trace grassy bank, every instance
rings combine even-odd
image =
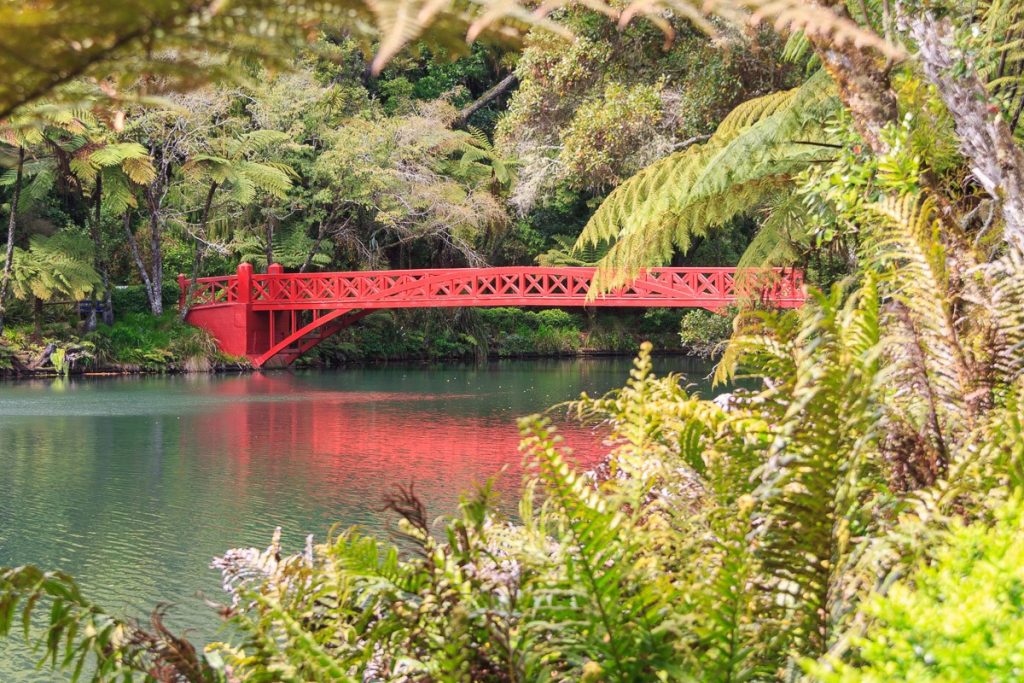
[[[127,313],[112,326],[100,325],[94,332],[83,332],[77,324],[65,321],[49,322],[39,328],[29,324],[8,325],[0,341],[0,375],[76,374],[85,372],[140,373],[204,372],[219,369],[248,367],[245,359],[228,356],[219,351],[213,338],[206,332],[180,322],[175,311],[159,316],[142,313]]]

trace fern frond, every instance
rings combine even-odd
[[[822,156],[821,150],[812,143],[825,137],[823,122],[839,107],[828,76],[821,71],[795,90],[766,96],[738,106],[720,125],[719,130],[706,144],[692,147],[659,161],[616,188],[595,212],[580,236],[577,245],[615,243],[601,263],[595,288],[608,288],[627,280],[638,268],[664,262],[677,249],[686,252],[694,237],[703,235],[737,215],[754,210],[797,173]]]
[[[882,220],[876,234],[863,245],[869,261],[878,272],[884,273],[887,292],[909,312],[902,327],[902,337],[894,334],[893,347],[907,350],[897,359],[910,386],[918,386],[920,381],[926,381],[938,402],[952,414],[961,413],[964,398],[972,391],[971,374],[955,321],[945,252],[938,234],[939,226],[934,214],[933,201],[912,195],[890,197],[871,208]],[[909,379],[919,375],[920,380]]]
[[[768,199],[764,211],[765,217],[753,239],[747,247],[737,264],[737,269],[757,268],[792,265],[797,262],[804,242],[808,236],[808,226],[812,220],[804,200],[796,194],[784,192]]]
[[[291,177],[277,165],[247,161],[239,161],[234,164],[239,176],[245,178],[255,187],[277,197],[283,197],[292,185]]]
[[[68,231],[61,231],[50,237],[39,235],[31,236],[28,250],[15,248],[13,275],[11,285],[14,297],[25,300],[34,297],[47,301],[59,297],[68,297],[80,301],[102,285],[102,280],[93,267],[92,242],[87,238]]]
[[[544,266],[594,266],[604,255],[607,251],[608,246],[596,247],[589,245],[580,248],[575,245],[575,238],[567,235],[553,235],[551,239],[555,242],[555,246],[543,253],[538,255],[536,259],[538,264]]]
[[[791,347],[794,372],[772,396],[784,411],[781,421],[770,428],[774,436],[765,464],[754,473],[760,483],[754,494],[758,504],[753,523],[763,570],[772,578],[767,584],[776,617],[790,644],[803,652],[825,652],[856,604],[844,583],[852,579],[848,571],[863,551],[861,539],[873,537],[875,495],[885,487],[877,467],[877,448],[883,422],[877,390],[884,378],[877,359],[881,335],[877,292],[870,286],[845,299],[838,286],[828,296],[819,294],[802,314],[802,326]]]
[[[101,171],[101,176],[103,180],[103,201],[105,206],[114,213],[119,215],[129,208],[137,207],[137,200],[130,184],[127,176],[115,169],[107,168]]]
[[[153,182],[156,178],[156,171],[148,155],[144,157],[136,157],[124,159],[120,165],[124,172],[131,181],[138,185],[147,185]]]
[[[16,568],[0,570],[0,637],[7,636],[20,615],[20,623],[27,640],[37,608],[48,607],[46,650],[40,665],[49,661],[50,665],[61,670],[75,669],[75,679],[88,664],[95,668],[93,674],[98,679],[132,678],[131,660],[139,654],[131,648],[130,630],[126,624],[105,613],[85,598],[72,578],[60,572],[44,572],[33,566],[24,566]]]
[[[116,166],[129,159],[145,159],[149,157],[146,150],[141,144],[133,142],[103,144],[90,153],[90,161],[96,166],[101,167]]]
[[[524,438],[523,447],[532,457],[551,506],[562,526],[563,545],[559,560],[564,564],[564,577],[540,577],[536,586],[531,624],[539,636],[555,645],[568,662],[581,666],[588,659],[600,661],[610,680],[640,680],[669,665],[672,647],[658,628],[660,606],[671,599],[668,586],[652,577],[645,580],[635,572],[637,533],[630,518],[636,514],[598,492],[566,462],[556,445],[546,420],[526,419],[520,423]],[[569,624],[589,624],[584,628],[565,628]],[[637,652],[646,653],[642,662],[632,655]]]
[[[998,326],[997,337],[996,366],[1001,375],[1011,381],[1017,380],[1024,371],[1024,256],[1015,250],[1010,250],[1007,254],[981,268],[991,284],[987,300],[976,303],[987,307],[991,313],[990,318]]]

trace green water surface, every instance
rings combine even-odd
[[[460,492],[492,476],[507,502],[513,502],[521,477],[516,418],[578,396],[580,392],[601,393],[624,383],[631,363],[627,358],[491,362],[480,366],[410,366],[289,373],[74,379],[0,383],[0,567],[30,563],[73,573],[93,600],[120,614],[143,618],[159,601],[174,602],[169,622],[174,629],[189,629],[197,644],[217,638],[219,620],[202,596],[221,601],[218,574],[209,568],[211,558],[234,546],[266,546],[275,526],[281,526],[286,545],[298,549],[310,533],[322,538],[332,524],[360,525],[384,536],[394,522],[381,509],[382,496],[397,485],[413,484],[433,516],[453,512]],[[30,655],[21,644],[0,643],[0,682],[64,680],[48,671],[33,671]],[[565,436],[584,466],[599,457],[601,435],[587,428],[564,423]],[[691,358],[657,358],[658,372],[681,372],[701,388],[710,367]]]

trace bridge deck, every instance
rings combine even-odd
[[[742,298],[755,298],[778,307],[793,308],[804,302],[801,271],[789,269],[746,271],[740,274],[733,268],[655,268],[644,271],[629,284],[588,301],[587,296],[596,269],[567,267],[525,267],[339,272],[335,273],[285,273],[277,263],[264,274],[253,273],[250,265],[242,264],[234,275],[200,278],[189,295],[190,281],[184,275],[179,276],[182,306],[189,296],[191,305],[187,320],[212,332],[225,352],[247,356],[259,367],[273,360],[286,363],[372,310],[397,308],[525,306],[571,307],[585,306],[622,307],[695,307],[718,310]]]

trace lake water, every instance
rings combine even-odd
[[[626,357],[593,359],[508,361],[456,366],[393,366],[320,372],[75,379],[0,383],[0,567],[32,563],[73,573],[92,600],[122,615],[143,617],[160,601],[175,602],[168,623],[175,629],[187,628],[198,643],[216,638],[219,620],[200,596],[222,601],[218,573],[208,568],[211,558],[234,546],[266,547],[275,526],[281,526],[286,547],[298,549],[309,532],[321,539],[332,524],[358,525],[381,535],[389,534],[394,518],[381,511],[383,495],[398,485],[413,484],[432,516],[454,512],[460,493],[491,477],[511,507],[522,478],[515,419],[577,397],[581,391],[599,394],[625,383],[631,363]],[[32,660],[20,644],[0,643],[0,682],[64,680],[46,671],[32,671]],[[563,433],[583,466],[599,458],[601,434],[563,421]],[[657,372],[681,372],[706,392],[710,366],[686,357],[657,358]]]

